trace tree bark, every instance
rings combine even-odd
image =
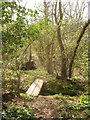
[[[66,58],[64,46],[61,39],[60,28],[59,24],[58,26],[57,33],[58,42],[60,47],[61,53],[61,78],[65,80],[67,79],[67,73],[66,62]]]
[[[44,11],[45,23],[46,25],[46,20],[48,17],[48,6],[46,2],[46,0],[44,0]]]
[[[32,58],[31,47],[31,43],[30,45],[30,54],[29,59],[29,63],[31,63]]]
[[[77,50],[79,46],[79,44],[84,34],[86,29],[90,23],[90,21],[89,19],[87,23],[84,24],[86,25],[84,25],[82,30],[77,41],[77,44],[74,50],[73,54],[69,67],[69,78],[73,77],[72,76],[72,68],[76,54]]]
[[[63,43],[61,36],[61,27],[60,29],[61,25],[60,24],[63,18],[63,15],[61,7],[61,0],[59,3],[59,13],[60,17],[59,22],[56,15],[57,3],[56,1],[55,8],[55,12],[54,17],[55,15],[55,21],[57,25],[57,37],[60,48],[61,54],[61,77],[60,78],[64,80],[68,79],[67,78],[67,73],[66,62],[66,58],[65,51]]]
[[[20,71],[16,71],[17,73],[18,82],[17,89],[18,93],[18,97],[20,97]]]

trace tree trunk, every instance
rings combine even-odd
[[[46,20],[48,17],[48,6],[46,2],[46,0],[44,0],[44,16]]]
[[[72,68],[76,54],[77,50],[79,46],[79,44],[84,34],[86,29],[90,23],[90,19],[87,23],[84,24],[86,25],[84,25],[82,30],[77,41],[77,44],[74,50],[73,54],[69,67],[69,78],[73,77],[72,76]]]
[[[30,46],[30,54],[29,59],[29,63],[31,63],[32,57],[31,48],[31,44]]]
[[[65,80],[67,79],[67,74],[66,61],[66,57],[64,48],[61,38],[60,30],[60,26],[58,24],[57,34],[58,42],[60,47],[61,53],[61,78]]]
[[[51,68],[51,61],[50,56],[51,58],[50,53],[50,43],[48,43],[46,50],[47,60],[46,64],[46,68],[49,74],[53,73],[50,71],[52,71]]]
[[[18,84],[17,86],[18,96],[19,98],[20,96],[20,71],[17,71]]]
[[[62,22],[63,16],[61,5],[61,0],[59,3],[59,12],[60,18],[58,22],[57,13],[56,15],[57,11],[57,3],[56,1],[55,8],[55,12],[54,17],[55,15],[55,21],[57,25],[57,37],[60,48],[61,56],[61,77],[60,78],[64,80],[68,79],[67,78],[67,73],[66,62],[66,58],[64,46],[61,38],[61,31],[60,26],[61,28],[60,23]],[[58,75],[57,77],[59,78]]]

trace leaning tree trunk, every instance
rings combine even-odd
[[[76,54],[77,50],[79,46],[79,44],[84,34],[86,29],[90,23],[90,19],[87,23],[84,24],[86,25],[84,25],[82,30],[77,41],[77,45],[76,46],[71,60],[69,67],[69,78],[73,77],[72,76],[72,68]]]

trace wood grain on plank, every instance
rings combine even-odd
[[[36,79],[31,85],[29,89],[27,90],[26,94],[29,95],[34,96],[38,96],[41,90],[43,84],[43,80],[41,79]]]

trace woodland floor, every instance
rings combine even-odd
[[[41,119],[46,118],[59,118],[60,116],[60,111],[58,111],[58,105],[60,105],[61,101],[59,100],[57,100],[53,98],[46,96],[40,96],[37,98],[33,100],[35,101],[31,102],[31,105],[34,111],[36,117]]]
[[[47,72],[38,70],[34,70],[36,71],[24,71],[26,72],[22,73],[21,82],[21,93],[25,94],[25,93],[32,83],[36,78],[40,78],[44,80],[48,84],[43,86],[43,90],[39,96],[37,97],[32,97],[30,100],[24,97],[24,99],[21,95],[20,98],[16,97],[17,96],[11,97],[11,95],[5,95],[5,97],[3,93],[3,101],[8,107],[9,108],[15,105],[27,108],[32,108],[34,113],[35,117],[40,119],[41,120],[48,118],[58,118],[59,120],[60,116],[62,118],[67,118],[67,117],[72,120],[72,118],[83,118],[88,119],[87,115],[85,114],[84,109],[80,107],[79,102],[81,97],[80,97],[83,93],[87,91],[87,83],[85,86],[83,81],[82,80],[79,84],[78,79],[77,82],[73,84],[69,83],[64,83],[66,82],[56,80],[52,75],[47,74]],[[69,95],[72,91],[73,96]],[[49,94],[45,94],[45,92],[49,92]],[[60,92],[58,93],[56,92],[60,90]],[[48,90],[48,91],[46,90],[47,88]],[[65,87],[65,92],[64,90]],[[61,86],[61,90],[60,88]],[[83,89],[84,87],[85,89]],[[65,94],[66,92],[66,96]],[[10,96],[10,98],[8,97]],[[85,87],[86,85],[86,88]]]
[[[63,118],[67,118],[66,113],[67,115],[67,111],[65,107],[66,106],[70,105],[70,104],[74,106],[76,103],[77,105],[77,99],[79,99],[75,97],[71,98],[63,99],[65,98],[56,99],[55,97],[51,96],[46,96],[38,95],[40,96],[36,97],[29,101],[29,100],[27,101],[20,98],[14,98],[13,101],[8,102],[7,104],[10,108],[11,107],[15,105],[27,108],[32,108],[34,113],[35,117],[41,120],[47,119],[48,117],[48,119],[52,118],[56,120],[57,119],[55,118],[60,119],[60,114],[64,113],[63,116]],[[76,118],[81,116],[81,118],[83,118],[88,119],[84,112],[82,111],[84,110],[78,110],[75,112],[74,110],[73,113],[70,111],[72,113],[69,113],[70,115],[69,119],[72,120],[72,118]]]
[[[22,99],[17,99],[12,102],[14,103],[9,105],[12,105],[10,106],[17,105],[24,107],[28,107],[26,108],[31,107],[33,109],[34,113],[35,116],[37,116],[35,117],[40,119],[49,118],[59,118],[60,116],[60,111],[58,109],[59,105],[63,102],[62,101],[55,99],[49,96],[39,96],[37,97],[36,97],[31,101],[26,102],[21,100]]]

